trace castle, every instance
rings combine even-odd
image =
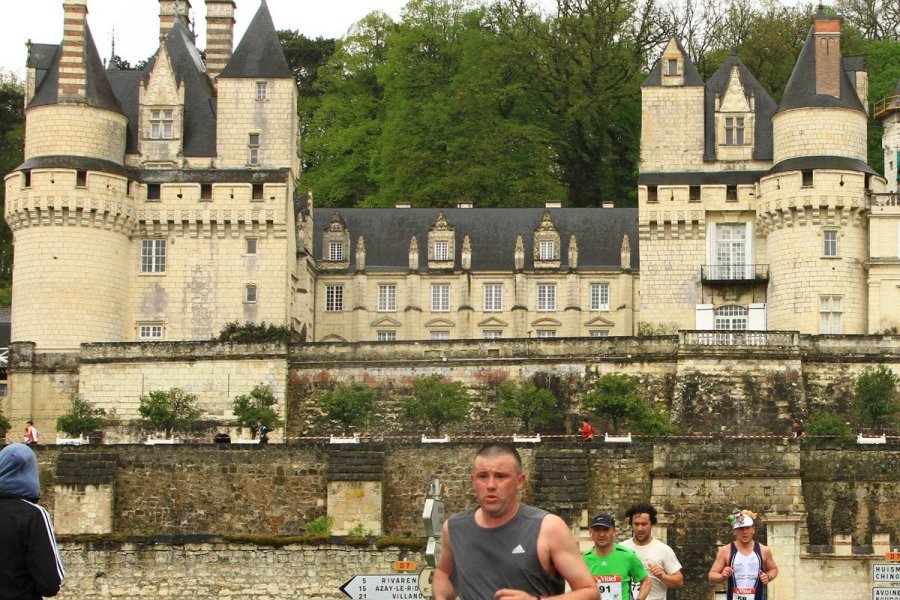
[[[104,68],[87,24],[88,0],[63,0],[65,32],[60,45],[31,44],[27,60],[25,162],[6,176],[6,218],[14,234],[12,341],[29,344],[29,357],[53,352],[76,357],[85,343],[210,341],[228,322],[264,322],[287,327],[307,342],[367,342],[629,336],[647,332],[706,331],[713,342],[717,331],[798,331],[802,334],[874,334],[900,327],[900,206],[897,195],[897,152],[900,145],[900,95],[882,101],[875,107],[885,124],[884,146],[890,182],[866,165],[867,78],[861,61],[840,55],[840,17],[817,15],[779,106],[734,55],[705,83],[677,39],[670,42],[642,87],[643,105],[638,208],[564,208],[550,202],[545,209],[414,208],[313,210],[312,192],[301,192],[297,90],[265,1],[232,53],[235,1],[206,0],[208,46],[203,60],[189,26],[190,0],[160,0],[160,48],[143,72]],[[19,387],[11,374],[11,414],[32,412],[38,387]]]

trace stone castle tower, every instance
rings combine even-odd
[[[642,320],[685,329],[799,330],[804,333],[863,334],[877,330],[868,296],[869,212],[884,190],[884,179],[866,164],[867,79],[862,60],[843,57],[840,50],[840,18],[818,14],[778,107],[735,55],[730,58],[704,85],[678,41],[672,40],[643,86],[643,118],[639,190]]]
[[[120,71],[103,67],[88,26],[88,0],[63,0],[65,35],[60,45],[31,44],[27,64],[25,162],[6,177],[6,217],[15,235],[16,259],[13,276],[12,340],[34,342],[39,349],[75,349],[83,342],[210,339],[229,321],[264,321],[301,330],[309,313],[301,301],[307,270],[298,264],[297,223],[311,217],[305,198],[293,197],[299,171],[297,89],[264,0],[233,54],[234,0],[206,0],[209,47],[205,64],[189,28],[190,0],[160,0],[160,46],[144,71]]]

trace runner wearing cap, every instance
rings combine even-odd
[[[606,513],[600,513],[593,517],[590,523],[590,534],[595,546],[582,555],[597,583],[601,600],[628,600],[631,596],[631,581],[641,582],[637,600],[646,600],[651,588],[648,575],[641,561],[635,553],[615,542],[617,531],[613,517]]]
[[[778,568],[768,547],[755,541],[757,515],[750,510],[736,510],[728,516],[734,536],[735,541],[720,548],[708,576],[709,583],[726,583],[727,600],[766,600],[766,586],[777,577]]]

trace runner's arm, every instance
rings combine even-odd
[[[450,574],[453,569],[453,559],[447,520],[445,521],[442,528],[441,541],[441,549],[439,559],[433,575],[432,588],[434,600],[454,600],[457,596],[456,592],[450,580]]]
[[[713,584],[725,582],[730,576],[733,570],[728,565],[728,558],[727,553],[729,549],[729,546],[722,546],[719,550],[714,563],[712,566],[708,575],[708,581]]]
[[[765,545],[762,549],[763,569],[760,575],[760,579],[763,584],[768,584],[778,576],[778,568],[775,562],[770,548]]]
[[[548,515],[543,520],[540,536],[546,536],[551,564],[558,574],[565,579],[571,587],[571,591],[557,596],[552,596],[553,600],[599,600],[599,592],[587,566],[580,552],[576,541],[565,522],[556,515]]]

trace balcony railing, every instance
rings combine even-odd
[[[701,280],[704,282],[717,282],[756,281],[763,282],[769,279],[769,264],[720,264],[716,265],[701,265]]]
[[[900,193],[872,193],[871,195],[872,205],[879,206],[887,206],[900,207]]]
[[[873,114],[876,119],[880,119],[887,111],[900,109],[900,95],[895,95],[879,100],[874,103]]]
[[[799,333],[794,331],[738,331],[728,330],[686,331],[679,331],[680,344],[691,346],[769,346],[790,347],[799,344]]]

